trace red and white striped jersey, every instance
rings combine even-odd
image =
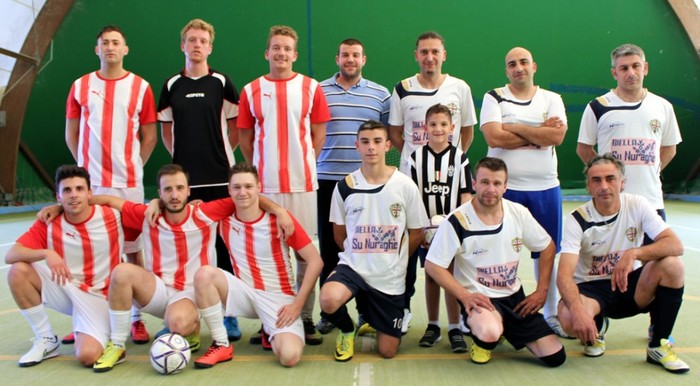
[[[317,80],[296,73],[291,79],[275,80],[263,76],[246,85],[241,93],[237,126],[241,129],[255,129],[253,163],[257,166],[263,193],[277,193],[310,192],[318,189],[316,166],[316,159],[311,136],[311,124],[322,123],[330,120],[330,112],[323,92]]]
[[[281,239],[277,228],[277,217],[265,211],[262,216],[253,222],[245,222],[238,219],[233,215],[221,221],[219,231],[229,250],[231,258],[234,274],[250,287],[268,292],[281,293],[293,296],[296,295],[296,287],[290,257],[289,246],[298,251],[312,242],[304,229],[290,213],[296,230],[286,241]]]
[[[78,165],[87,169],[91,177],[91,184],[97,186],[121,188],[130,188],[142,185],[143,165],[140,155],[140,141],[139,132],[141,125],[156,122],[155,102],[152,91],[148,83],[137,75],[130,73],[119,79],[102,79],[96,71],[85,75],[74,82],[67,99],[66,119],[79,119]]]
[[[215,252],[214,248],[217,222],[232,214],[235,207],[230,197],[201,204],[196,206],[189,204],[184,209],[187,213],[186,219],[178,224],[170,223],[162,214],[158,219],[156,227],[151,227],[145,217],[146,205],[130,202],[126,202],[122,208],[124,227],[141,229],[143,237],[145,268],[159,277],[169,286],[177,290],[192,289],[195,272],[202,266],[210,264]]]
[[[105,206],[94,205],[90,207],[92,214],[86,221],[76,224],[71,223],[63,216],[58,217],[47,225],[37,220],[27,232],[17,239],[17,243],[31,249],[49,249],[53,250],[66,261],[72,277],[72,283],[83,291],[102,295],[106,300],[111,270],[120,262],[123,249],[124,235],[121,224],[121,216],[118,211]]]

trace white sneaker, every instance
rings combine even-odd
[[[568,339],[574,339],[575,337],[568,335],[563,329],[561,325],[557,316],[558,315],[553,315],[546,319],[547,323],[554,333],[561,338]]]
[[[59,350],[60,344],[56,335],[55,337],[32,338],[33,345],[31,349],[19,359],[18,363],[20,367],[28,367],[36,365],[40,363],[45,359],[53,358],[59,355]]]
[[[459,328],[461,332],[465,335],[471,335],[471,331],[464,321],[460,314]]]
[[[402,321],[402,325],[401,329],[402,335],[406,334],[411,324],[412,316],[412,315],[409,309],[404,309],[404,316]]]
[[[678,358],[671,345],[668,339],[661,339],[661,346],[654,348],[647,348],[647,362],[650,363],[662,366],[668,371],[674,373],[684,373],[690,371],[689,367],[685,362]]]
[[[598,357],[604,354],[606,349],[605,338],[609,325],[609,321],[606,316],[603,320],[603,324],[594,342],[586,343],[584,346],[584,355],[590,357]]]

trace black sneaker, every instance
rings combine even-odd
[[[440,327],[435,325],[429,324],[427,327],[423,336],[419,342],[419,346],[424,347],[432,347],[441,340],[441,332]]]
[[[259,330],[253,335],[249,338],[249,343],[255,345],[260,345],[262,342],[262,325]]]
[[[321,318],[315,327],[322,335],[325,335],[331,332],[336,326],[331,322],[324,318]]]
[[[463,353],[467,352],[468,348],[462,333],[459,329],[460,328],[456,328],[449,331],[448,334],[450,342],[451,348],[452,353]]]
[[[303,315],[302,318],[304,328],[305,336],[305,343],[308,345],[319,345],[323,343],[323,338],[319,332],[316,329],[312,319],[310,315]]]

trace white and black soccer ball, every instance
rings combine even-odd
[[[191,357],[191,353],[189,344],[185,338],[180,335],[172,333],[168,333],[161,336],[154,340],[150,350],[150,360],[154,369],[160,373],[166,375],[178,373],[186,367]]]
[[[440,224],[446,220],[446,216],[442,215],[434,215],[430,220],[430,224],[424,230],[425,239],[426,243],[430,244]]]

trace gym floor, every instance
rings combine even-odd
[[[72,346],[61,346],[61,355],[31,368],[19,368],[16,362],[31,346],[32,332],[19,313],[6,284],[7,265],[0,263],[0,336],[2,340],[0,353],[0,385],[46,385],[50,384],[91,385],[189,385],[210,384],[267,385],[461,385],[468,383],[499,385],[527,384],[548,385],[586,385],[595,384],[636,385],[649,384],[700,385],[700,334],[692,333],[700,317],[700,236],[700,203],[667,200],[666,207],[669,223],[683,241],[685,248],[686,285],[683,305],[673,333],[676,343],[675,351],[691,366],[691,371],[683,375],[675,375],[644,362],[649,316],[642,315],[612,322],[606,338],[607,350],[603,357],[587,358],[582,355],[582,347],[577,340],[564,340],[568,358],[564,365],[555,369],[546,368],[526,350],[516,351],[508,344],[497,346],[490,363],[480,366],[470,362],[467,354],[454,354],[450,351],[446,331],[446,317],[442,306],[443,340],[431,349],[417,346],[427,323],[423,294],[424,271],[419,268],[417,288],[419,292],[413,299],[413,320],[411,329],[403,339],[399,354],[392,360],[381,359],[376,353],[372,337],[357,337],[355,345],[356,354],[350,362],[340,363],[333,361],[333,354],[336,330],[325,336],[321,346],[306,346],[303,359],[295,368],[287,369],[280,366],[272,353],[248,343],[248,339],[259,327],[259,321],[240,319],[243,339],[235,343],[234,360],[206,370],[194,370],[192,363],[181,374],[161,376],[149,365],[148,345],[128,345],[127,362],[106,373],[99,374],[80,366],[74,358]],[[13,243],[32,223],[34,213],[0,215],[0,256],[4,256]],[[532,265],[524,254],[519,273],[527,293],[535,287]],[[69,333],[71,323],[67,316],[50,311],[50,320],[58,336]],[[145,315],[148,330],[152,335],[161,328],[161,320]],[[202,349],[193,356],[201,355],[210,343],[208,330],[202,326]],[[564,213],[568,213],[580,203],[564,202]]]

